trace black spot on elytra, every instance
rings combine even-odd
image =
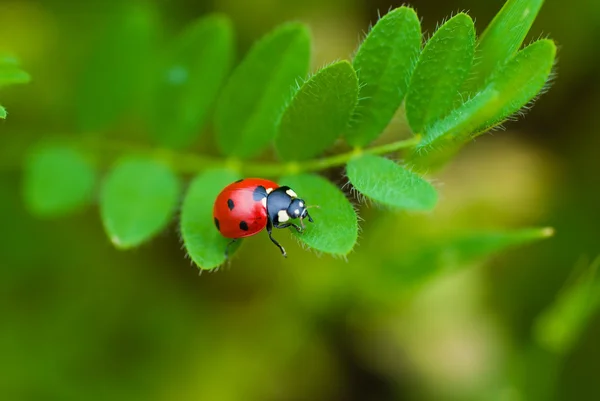
[[[227,203],[229,210],[233,210],[235,205],[232,199],[228,199],[227,202]]]
[[[214,223],[218,231],[219,230],[220,232],[220,225],[219,221],[215,216],[214,221]]]
[[[254,191],[253,194],[253,200],[257,202],[260,201],[266,197],[267,197],[267,193],[265,187],[263,186],[257,186]]]
[[[235,182],[235,183],[239,183],[243,181],[245,179],[241,178],[243,179],[240,179],[236,181]]]
[[[245,221],[241,221],[239,224],[240,229],[244,231],[248,231],[249,228],[247,223]]]

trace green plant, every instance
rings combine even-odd
[[[120,248],[137,247],[165,228],[175,213],[182,190],[180,176],[195,175],[187,189],[181,207],[180,230],[186,250],[199,268],[212,269],[223,263],[226,241],[214,228],[211,214],[213,200],[222,187],[242,176],[274,177],[296,189],[308,202],[322,206],[313,212],[316,223],[303,234],[292,233],[303,243],[321,252],[343,256],[350,252],[358,239],[358,222],[355,210],[340,188],[315,173],[344,165],[353,188],[365,197],[396,210],[430,211],[438,201],[436,189],[418,173],[440,165],[472,138],[494,128],[528,106],[547,86],[556,54],[555,43],[545,38],[520,49],[543,1],[539,0],[509,0],[478,39],[472,19],[462,12],[445,21],[422,48],[420,21],[413,9],[401,6],[382,17],[367,35],[352,61],[335,61],[306,78],[310,62],[310,36],[306,26],[296,23],[282,25],[256,43],[230,75],[234,48],[232,27],[226,16],[214,15],[199,19],[164,49],[155,51],[159,20],[151,9],[128,6],[107,27],[107,34],[95,50],[80,84],[77,121],[80,133],[74,138],[55,139],[36,147],[26,162],[25,199],[32,212],[47,216],[59,215],[92,203],[101,167],[111,169],[99,186],[101,218],[111,241]],[[493,234],[482,241],[457,240],[456,246],[465,258],[485,254],[502,247],[549,236],[550,230],[537,229]],[[373,145],[404,101],[408,132],[391,143]],[[131,121],[142,121],[154,145],[142,145],[142,140],[114,140],[108,132],[124,134]],[[219,157],[189,149],[203,133],[211,118]],[[409,163],[403,166],[383,156],[406,150]]]
[[[14,56],[0,54],[0,88],[11,85],[26,83],[30,81],[30,76],[20,68],[18,60]],[[0,119],[5,119],[7,116],[7,110],[0,104]]]

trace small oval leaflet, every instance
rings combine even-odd
[[[548,82],[556,54],[556,45],[550,40],[539,40],[520,51],[501,68],[497,70],[484,88],[474,96],[455,109],[445,118],[438,121],[430,127],[413,155],[412,160],[417,161],[421,156],[436,152],[447,147],[458,146],[483,133],[502,122],[525,106],[535,98]]]
[[[256,43],[230,77],[218,100],[215,115],[215,124],[217,144],[223,154],[245,158],[255,156],[265,149],[275,137],[278,121],[283,111],[283,106],[291,97],[293,87],[307,76],[310,60],[310,37],[307,27],[298,23],[289,23],[279,27]]]
[[[0,54],[0,88],[10,85],[27,83],[31,79],[29,74],[20,69],[18,60],[13,56],[6,54]],[[5,119],[7,116],[7,110],[0,104],[0,119]]]
[[[542,228],[525,228],[512,230],[468,232],[455,232],[439,235],[435,238],[417,242],[417,246],[408,250],[404,249],[402,255],[395,253],[390,254],[386,260],[384,274],[392,285],[400,285],[411,288],[424,283],[429,279],[442,272],[457,271],[501,251],[549,238],[553,235],[554,229],[547,227]]]
[[[413,69],[421,47],[421,30],[419,20],[414,10],[408,7],[400,7],[383,16],[371,30],[358,50],[353,62],[353,66],[357,73],[360,85],[359,101],[346,136],[348,142],[355,146],[364,146],[378,137],[389,123],[405,96]]]
[[[597,314],[600,307],[600,278],[597,271],[600,266],[600,257],[597,258],[574,280],[561,290],[554,301],[537,317],[533,330],[534,337],[541,346],[550,351],[563,356],[569,353],[578,342],[585,330],[591,323]]]
[[[96,182],[96,173],[93,167],[85,157],[74,149],[59,145],[45,145],[32,150],[26,160],[24,182],[24,196],[27,207],[32,213],[42,216],[58,216],[81,208],[91,203],[94,193],[94,189]]]
[[[96,33],[93,43],[88,47],[92,50],[83,67],[77,86],[76,100],[77,112],[76,116],[79,130],[84,132],[104,129],[126,113],[144,102],[145,85],[152,69],[147,68],[153,63],[160,23],[156,10],[152,5],[139,2],[121,2],[115,9],[106,9],[110,16],[103,25],[101,31]]]
[[[477,61],[473,67],[472,77],[464,85],[473,93],[481,89],[494,71],[512,57],[518,51],[538,14],[545,0],[508,0],[479,37],[475,57]]]
[[[213,218],[213,204],[218,194],[224,187],[238,179],[240,175],[230,170],[221,169],[206,171],[198,175],[191,183],[183,202],[180,226],[183,242],[190,258],[201,269],[213,269],[225,263],[225,251],[230,240],[222,236],[216,228]],[[229,248],[230,257],[234,253],[241,243],[240,239]]]
[[[232,63],[234,50],[233,28],[228,18],[218,15],[212,15],[200,19],[192,23],[173,44],[163,66],[157,73],[152,106],[148,116],[150,133],[159,143],[176,148],[190,145],[201,134],[219,90],[226,78]]]
[[[406,117],[414,133],[423,133],[424,129],[434,122],[447,115],[460,97],[459,90],[471,70],[475,46],[475,31],[472,19],[467,14],[459,13],[441,26],[427,43],[420,56],[411,79],[406,99]]]
[[[18,66],[10,65],[0,65],[0,88],[10,85],[27,83],[31,80],[29,74],[22,70]]]
[[[292,233],[302,242],[319,251],[336,255],[346,255],[352,250],[357,240],[358,230],[358,225],[356,213],[352,205],[338,187],[320,176],[311,174],[282,177],[280,181],[281,185],[289,185],[301,197],[305,200],[309,208],[309,212],[315,223],[306,222],[306,230],[301,234],[292,229]]]
[[[504,120],[524,107],[538,95],[547,83],[551,73],[556,54],[556,46],[552,40],[542,39],[526,47],[520,51],[502,67],[493,74],[485,90],[495,90],[498,94],[498,102],[495,108],[496,114],[479,129],[487,128]]]
[[[382,204],[406,210],[430,210],[434,208],[438,200],[437,192],[429,182],[410,171],[385,158],[368,154],[364,154],[353,159],[347,164],[347,175],[353,186],[362,194]]]
[[[318,155],[329,147],[340,137],[347,127],[358,100],[358,82],[356,74],[352,66],[346,61],[340,61],[323,68],[302,85],[288,105],[282,116],[275,142],[276,149],[281,158],[287,160],[304,160]]]
[[[103,224],[112,243],[119,248],[128,248],[136,246],[148,240],[166,227],[175,212],[179,196],[180,186],[178,179],[168,167],[153,160],[133,158],[121,160],[110,172],[102,185],[100,201],[100,210]]]

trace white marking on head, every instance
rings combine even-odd
[[[299,202],[299,206],[302,207],[304,207],[304,203],[303,202]]]
[[[266,209],[267,205],[267,198],[265,198],[267,197],[263,198],[262,197],[261,202],[264,208],[265,207]]]
[[[267,188],[266,191],[267,194],[270,194],[273,190],[273,188]]]
[[[300,213],[299,209],[295,209],[294,212],[294,213],[297,217]]]
[[[291,189],[288,189],[286,192],[289,196],[293,198],[297,198],[297,194]]]
[[[278,212],[278,221],[281,222],[285,222],[289,220],[290,218],[286,210],[282,210]]]

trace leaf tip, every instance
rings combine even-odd
[[[229,29],[233,29],[233,24],[231,20],[226,14],[220,13],[214,13],[206,17],[205,16],[205,21],[221,28]]]
[[[543,238],[549,238],[554,236],[555,234],[555,229],[552,227],[545,227],[540,230],[540,233]]]
[[[122,251],[126,250],[131,249],[140,245],[144,242],[149,241],[146,238],[146,241],[132,238],[128,240],[128,239],[119,236],[115,234],[109,236],[109,238],[114,247]]]
[[[385,17],[390,17],[406,13],[410,14],[414,14],[414,16],[417,16],[416,10],[411,6],[409,5],[402,5],[402,6],[391,9],[387,14],[382,16],[380,19],[387,18]]]
[[[122,242],[121,238],[116,235],[111,235],[110,238],[111,243],[117,248],[122,249],[126,249],[128,246]]]
[[[289,31],[296,34],[303,35],[308,35],[310,34],[310,30],[307,25],[299,21],[294,21],[283,24],[280,29],[283,31]]]

